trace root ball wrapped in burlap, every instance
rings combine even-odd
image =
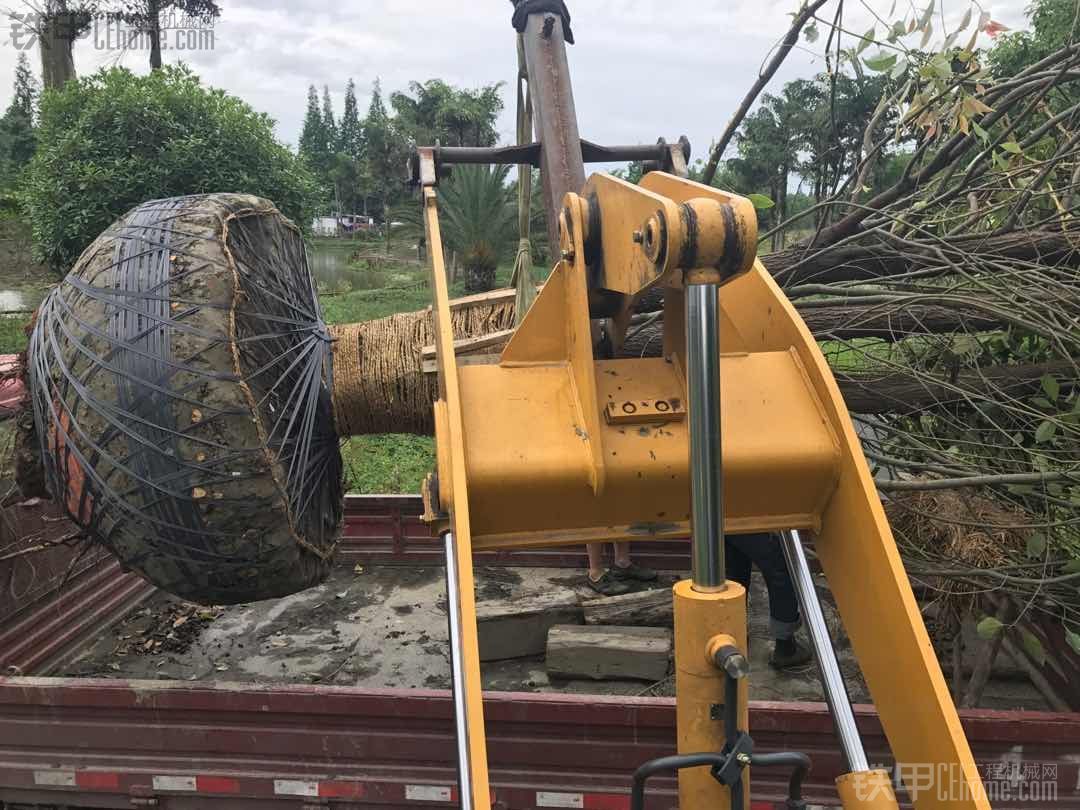
[[[164,590],[193,601],[226,604],[283,596],[322,582],[329,571],[342,520],[341,460],[329,393],[331,341],[322,319],[300,232],[269,201],[245,195],[221,194],[151,201],[135,208],[97,239],[40,308],[27,354],[35,420],[49,489],[87,536],[109,548],[124,564]]]

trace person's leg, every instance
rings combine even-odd
[[[599,543],[591,543],[586,545],[589,569],[588,574],[590,579],[594,581],[598,580],[603,575],[605,568],[603,562],[603,545]]]
[[[599,543],[586,544],[589,571],[586,579],[591,589],[605,596],[614,596],[630,592],[630,586],[616,578],[610,570],[606,570],[604,563],[603,545]]]
[[[615,578],[625,580],[633,580],[643,582],[649,582],[657,579],[657,573],[652,569],[633,563],[630,556],[630,543],[625,541],[613,543],[614,549],[614,562],[611,572]]]
[[[726,579],[737,582],[749,591],[752,573],[752,559],[741,548],[742,542],[739,535],[725,535],[725,559]]]
[[[768,591],[770,619],[770,633],[775,641],[774,652],[770,662],[778,668],[796,667],[808,663],[812,658],[811,653],[796,642],[795,634],[801,622],[797,598],[779,541],[774,534],[757,533],[745,535],[732,535],[727,546],[735,548],[758,567],[762,574]]]

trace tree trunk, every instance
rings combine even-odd
[[[147,32],[150,37],[150,64],[152,70],[162,69],[161,35],[160,20],[160,0],[147,0],[148,21]]]
[[[42,82],[44,89],[61,88],[67,81],[77,78],[72,56],[73,40],[72,35],[76,25],[75,15],[65,12],[60,12],[51,16],[43,16],[39,24],[38,37],[41,62]]]
[[[820,340],[847,340],[861,338],[876,338],[892,342],[917,334],[947,334],[955,332],[969,333],[998,330],[1008,325],[1002,316],[960,310],[952,307],[929,304],[905,304],[888,307],[875,304],[861,304],[856,300],[849,304],[814,307],[796,307],[814,336]],[[654,356],[662,342],[663,320],[658,321],[631,332],[621,352],[623,356]]]
[[[971,677],[966,689],[960,697],[959,705],[963,708],[974,708],[978,706],[986,686],[992,674],[994,664],[998,657],[1005,634],[1003,629],[992,638],[983,641],[976,660]],[[996,618],[1003,625],[1009,624],[1012,619],[1011,603],[1006,597],[997,612]]]
[[[836,373],[836,379],[850,412],[864,414],[893,413],[913,413],[932,406],[947,405],[963,406],[969,399],[1023,398],[1041,391],[1041,379],[1049,373],[1062,382],[1062,391],[1071,390],[1077,367],[1071,362],[1059,361],[1041,364],[984,367],[978,373],[968,372],[958,374],[955,380],[917,379],[909,372],[876,373],[872,372]]]
[[[1002,260],[1035,261],[1044,266],[1052,266],[1064,262],[1075,265],[1080,257],[1075,234],[1058,230],[1034,229],[992,236],[978,235],[952,240],[942,245],[929,246],[924,254],[915,249],[902,250],[882,243],[849,245],[809,250],[804,247],[797,247],[764,256],[761,260],[779,284],[785,288],[807,283],[824,284],[835,282],[873,279],[898,275],[922,268],[941,266],[943,261],[936,253],[944,249],[956,261],[962,261],[965,254],[976,252],[984,257],[993,255]],[[978,266],[964,268],[971,272],[979,271]],[[997,269],[984,262],[988,272]]]
[[[334,329],[353,333],[355,337],[339,336],[343,340],[358,340],[364,365],[362,375],[367,403],[363,433],[402,432],[429,434],[433,430],[431,409],[436,387],[435,375],[423,373],[422,348],[431,343],[430,313],[425,310]],[[1076,368],[1069,362],[1062,361],[1053,363],[989,367],[958,375],[957,379],[916,379],[906,372],[840,372],[835,377],[850,411],[862,414],[911,413],[935,404],[964,404],[967,396],[1024,397],[1039,392],[1043,376],[1052,373],[1061,383],[1063,392],[1071,389]],[[514,327],[513,293],[507,290],[506,295],[485,297],[468,303],[452,303],[455,339],[478,337]],[[642,351],[621,356],[659,356],[663,341],[656,339]],[[499,346],[492,346],[491,353],[498,353]]]
[[[673,623],[673,610],[672,591],[668,588],[655,588],[616,596],[587,600],[583,604],[585,623],[592,625],[610,625],[671,627]]]

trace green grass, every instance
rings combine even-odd
[[[435,468],[434,438],[407,434],[378,434],[351,438],[341,443],[347,491],[360,494],[398,494],[419,493],[421,484],[425,476]]]
[[[0,354],[15,354],[25,350],[27,343],[27,337],[25,333],[25,328],[29,320],[29,315],[14,315],[12,316],[0,316]]]

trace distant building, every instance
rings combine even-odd
[[[330,216],[316,217],[312,222],[311,228],[314,235],[328,237],[347,236],[360,231],[374,230],[376,226],[374,219],[366,215],[354,214],[343,214]]]

